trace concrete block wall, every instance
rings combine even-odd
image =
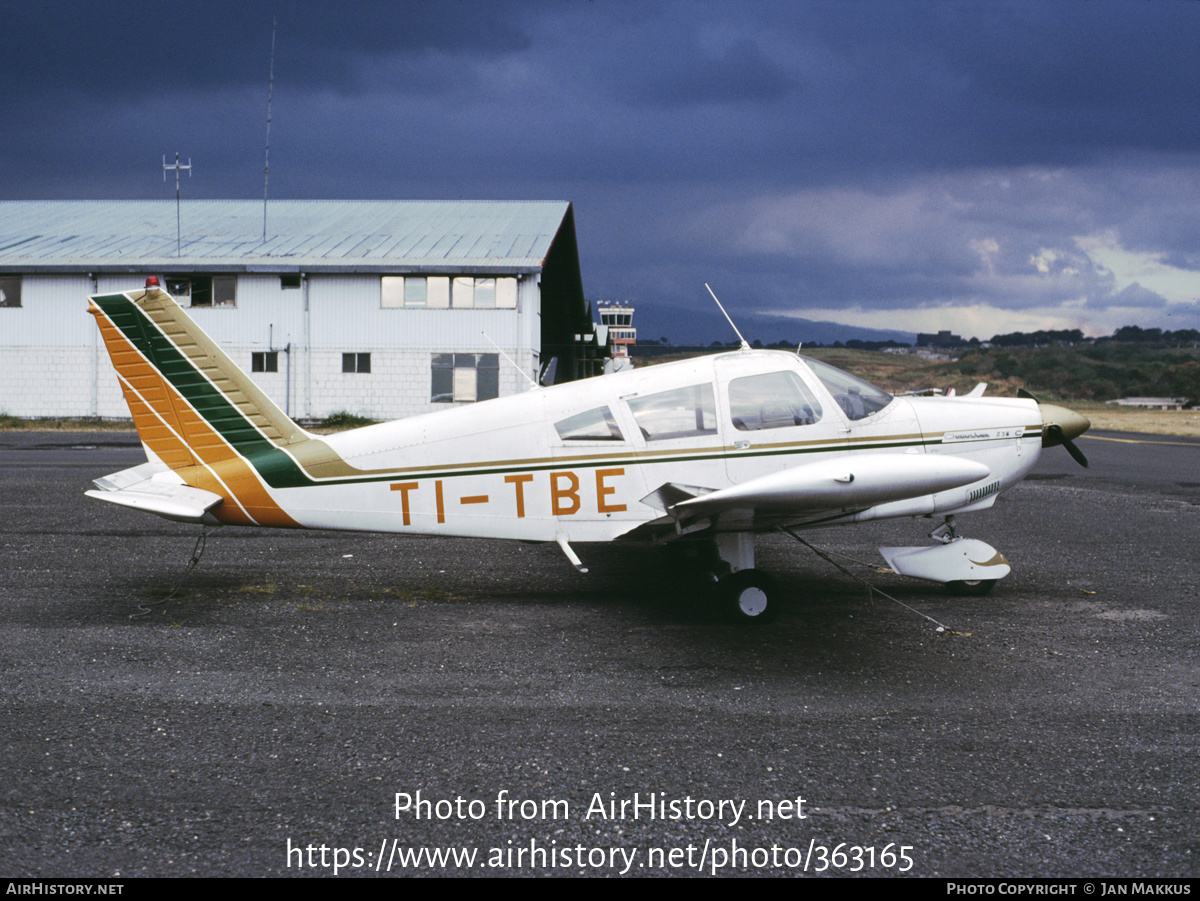
[[[129,418],[130,414],[107,354],[94,348],[53,346],[0,347],[0,413],[27,418],[56,417],[97,417],[109,419]]]
[[[522,342],[538,340],[537,280],[520,280],[518,310],[381,310],[378,275],[313,276],[310,289],[282,289],[278,276],[242,275],[239,280],[236,308],[192,308],[188,313],[264,391],[281,408],[295,419],[322,418],[340,410],[384,421],[448,408],[431,402],[431,366],[433,353],[493,353],[483,334],[515,354],[525,373],[537,373],[537,351]],[[143,274],[114,276],[31,276],[24,279],[21,308],[0,310],[0,413],[24,417],[130,418],[115,372],[83,299],[89,294],[135,289],[146,282]],[[527,390],[530,384],[506,361],[500,360],[500,395],[504,396]],[[343,352],[371,352],[372,373],[342,373]],[[279,350],[277,373],[251,373],[252,353]],[[305,318],[311,292],[312,323]]]

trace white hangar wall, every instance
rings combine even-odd
[[[489,338],[516,362],[521,372],[501,358],[497,364],[500,396],[526,390],[539,371],[539,293],[536,277],[518,278],[516,309],[419,309],[382,307],[380,275],[311,275],[294,288],[284,288],[278,275],[246,274],[237,276],[233,305],[188,307],[188,313],[279,406],[298,419],[321,419],[340,411],[385,420],[446,408],[432,398],[434,355],[497,355]],[[87,295],[141,289],[147,274],[102,276],[36,275],[22,277],[21,307],[0,309],[0,412],[20,417],[70,417],[129,418],[128,410],[93,318],[85,312]],[[369,354],[369,372],[345,371],[344,354]],[[254,371],[254,354],[275,354],[276,372]]]
[[[526,390],[550,356],[559,357],[559,381],[593,374],[602,364],[581,282],[571,204],[545,201],[280,201],[271,207],[272,234],[263,235],[262,205],[247,201],[185,201],[181,246],[175,241],[176,204],[162,201],[4,201],[0,203],[0,413],[26,417],[130,417],[86,299],[88,295],[141,289],[155,275],[199,324],[284,410],[297,419],[321,419],[340,410],[381,420],[440,410],[448,406]]]
[[[0,413],[23,417],[84,417],[129,418],[129,413],[93,318],[87,314],[87,296],[97,292],[96,280],[85,276],[56,275],[52,276],[24,276],[21,281],[21,307],[0,309]]]

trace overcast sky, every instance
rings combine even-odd
[[[457,0],[381,2],[279,0],[34,3],[0,0],[3,58],[0,64],[0,199],[173,198],[174,183],[163,185],[161,159],[178,151],[195,166],[184,198],[261,198],[272,16],[278,15],[270,152],[270,196],[283,199],[555,199],[573,202],[587,297],[628,300],[683,330],[692,310],[710,311],[705,280],[743,322],[762,312],[913,332],[945,329],[981,338],[1016,330],[1075,327],[1095,336],[1125,325],[1200,328],[1200,3],[1181,0],[751,2],[624,0]]]

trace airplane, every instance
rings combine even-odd
[[[896,518],[943,518],[930,546],[880,548],[894,572],[944,584],[957,594],[984,595],[1012,570],[1005,557],[984,541],[958,536],[954,516],[986,509],[1033,468],[1043,448],[1064,445],[1083,466],[1087,461],[1072,441],[1091,425],[1078,413],[1029,398],[983,398],[981,387],[966,396],[896,396],[831,365],[787,351],[742,349],[640,369],[632,369],[328,435],[315,435],[292,420],[217,346],[151,276],[144,290],[92,296],[89,301],[147,455],[147,463],[96,479],[87,496],[185,523],[341,530],[555,542],[577,570],[588,572],[571,545],[594,542],[695,543],[705,552],[724,607],[737,621],[768,621],[778,612],[779,592],[769,574],[755,568],[755,535]]]

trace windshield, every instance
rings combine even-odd
[[[860,420],[884,409],[894,400],[893,396],[868,382],[830,365],[808,357],[802,357],[812,371],[831,393],[850,421]]]

